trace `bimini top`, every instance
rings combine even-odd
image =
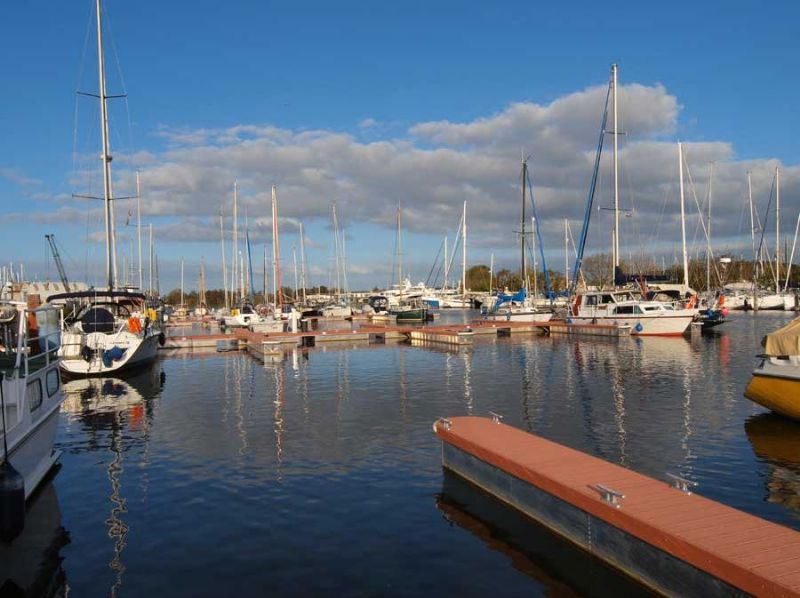
[[[124,290],[95,290],[72,292],[49,295],[48,302],[71,300],[78,299],[126,299],[132,301],[143,301],[147,299],[143,293]]]
[[[800,318],[796,318],[781,328],[773,332],[766,335],[762,341],[766,354],[772,356],[793,356],[800,355]]]

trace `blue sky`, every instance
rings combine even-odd
[[[107,0],[109,92],[122,90],[117,61],[127,90],[130,121],[120,101],[114,109],[116,156],[147,152],[147,159],[119,160],[120,175],[137,165],[147,179],[147,169],[168,161],[181,173],[181,160],[194,161],[207,145],[175,141],[176,132],[221,131],[237,126],[272,127],[296,136],[309,131],[347,135],[372,151],[382,141],[481,157],[482,147],[447,144],[412,132],[417,125],[430,122],[469,123],[493,118],[518,102],[545,106],[607,82],[609,63],[620,62],[620,83],[656,88],[675,100],[677,110],[670,125],[630,133],[648,140],[727,144],[727,150],[711,159],[735,162],[763,161],[765,172],[775,159],[786,167],[786,229],[792,228],[796,210],[791,168],[799,162],[796,138],[800,117],[794,106],[800,57],[794,36],[800,5],[787,1],[764,6],[742,2],[686,3],[502,3],[436,2],[372,3],[171,2]],[[4,5],[0,43],[4,108],[0,113],[0,201],[6,213],[17,214],[5,227],[7,260],[27,262],[29,270],[43,276],[44,232],[55,232],[75,262],[85,268],[97,255],[86,252],[86,220],[40,216],[68,207],[86,213],[83,203],[68,200],[68,194],[86,191],[73,167],[73,139],[81,153],[97,153],[91,101],[75,99],[75,89],[96,90],[91,0],[46,1]],[[348,232],[348,253],[357,271],[352,276],[354,287],[387,283],[384,270],[394,245],[388,216],[398,197],[398,189],[369,185],[370,202],[387,204],[380,214],[347,205],[346,184],[323,201],[339,200]],[[219,240],[177,242],[174,235],[157,235],[164,287],[177,282],[177,260],[219,262]],[[412,213],[416,202],[419,219],[409,218],[408,260],[416,278],[424,278],[442,237],[425,227],[425,200],[421,196],[408,199]],[[308,252],[321,271],[327,268],[329,210],[301,209],[302,195],[280,194],[290,216],[302,217],[316,246]],[[470,226],[477,244],[471,262],[487,262],[490,251],[512,259],[513,252],[478,221]],[[513,186],[519,165],[508,160],[508,197],[488,198],[508,213],[508,231],[515,229],[516,206]],[[162,206],[152,220],[156,227],[181,224],[187,209],[171,214]],[[270,179],[289,190],[300,188],[276,165],[264,164]],[[580,219],[582,196],[573,207],[554,217],[548,231],[560,226],[561,218]],[[452,214],[441,214],[452,232],[458,221],[458,197],[447,195]],[[215,211],[209,198],[198,202],[194,216],[211,219]],[[732,238],[741,219],[740,203],[727,209]],[[219,175],[248,179],[248,169],[235,163]],[[257,211],[257,178],[242,187]],[[585,139],[595,139],[602,105],[597,106]],[[358,187],[361,182],[328,167],[326,174]],[[291,248],[292,227],[282,225],[283,248]],[[521,147],[507,147],[508,156],[519,155]],[[74,135],[77,100],[80,132]],[[249,146],[240,138],[236,156]],[[171,193],[161,182],[163,199]]]

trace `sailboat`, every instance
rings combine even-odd
[[[393,289],[384,292],[389,306],[389,315],[393,316],[399,321],[412,321],[423,322],[429,319],[429,308],[421,301],[425,291],[424,287],[412,287],[410,279],[402,279],[402,247],[401,224],[401,208],[398,204],[397,215],[397,229],[396,238],[398,274],[398,285]]]
[[[155,360],[159,343],[164,343],[160,314],[148,305],[143,292],[117,288],[117,277],[114,216],[111,171],[112,156],[110,152],[105,69],[104,58],[101,0],[96,0],[97,35],[100,109],[103,175],[104,203],[106,247],[106,289],[92,289],[81,292],[70,292],[49,296],[50,304],[70,306],[62,325],[61,368],[66,375],[75,377],[105,375],[149,363]]]
[[[522,183],[522,211],[520,237],[521,241],[521,267],[520,271],[521,287],[517,292],[511,295],[503,293],[498,293],[493,305],[483,314],[486,320],[495,321],[546,322],[552,318],[552,312],[537,308],[534,303],[535,294],[529,295],[527,291],[528,284],[527,275],[527,247],[525,227],[526,223],[527,183],[529,179],[527,159],[523,159],[521,175]],[[547,275],[547,269],[544,265],[545,275]]]
[[[641,291],[630,289],[617,289],[612,291],[590,291],[575,293],[568,321],[578,323],[595,323],[630,327],[632,334],[641,335],[682,336],[699,312],[693,306],[686,308],[666,302],[643,300]],[[612,67],[590,189],[588,196],[580,243],[575,265],[571,290],[576,288],[587,237],[589,220],[597,182],[609,107],[609,100],[613,98],[614,127],[612,133],[614,141],[614,170],[615,224],[612,244],[615,272],[619,274],[619,211],[617,137],[617,64]],[[688,290],[688,270],[685,235],[682,147],[679,143],[679,165],[681,208],[682,219],[684,290]]]

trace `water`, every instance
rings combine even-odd
[[[51,578],[78,596],[322,595],[549,595],[641,593],[641,588],[453,477],[442,475],[439,446],[430,427],[436,417],[499,412],[511,424],[657,478],[670,471],[699,482],[698,493],[800,531],[800,426],[769,414],[742,396],[763,334],[790,320],[791,314],[733,315],[730,322],[702,339],[622,339],[543,337],[479,338],[467,348],[412,347],[406,344],[323,346],[263,364],[241,353],[172,354],[130,380],[69,382],[57,442],[63,453],[61,468],[41,496],[58,496],[48,521],[58,532],[46,555]],[[444,318],[469,317],[455,311]]]

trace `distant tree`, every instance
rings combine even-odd
[[[469,268],[466,275],[467,283],[467,288],[472,291],[480,292],[484,292],[489,290],[490,271],[488,266],[484,265],[477,265]]]
[[[589,256],[584,258],[581,265],[581,271],[587,285],[601,289],[608,288],[614,285],[612,256],[607,253],[602,253]]]

